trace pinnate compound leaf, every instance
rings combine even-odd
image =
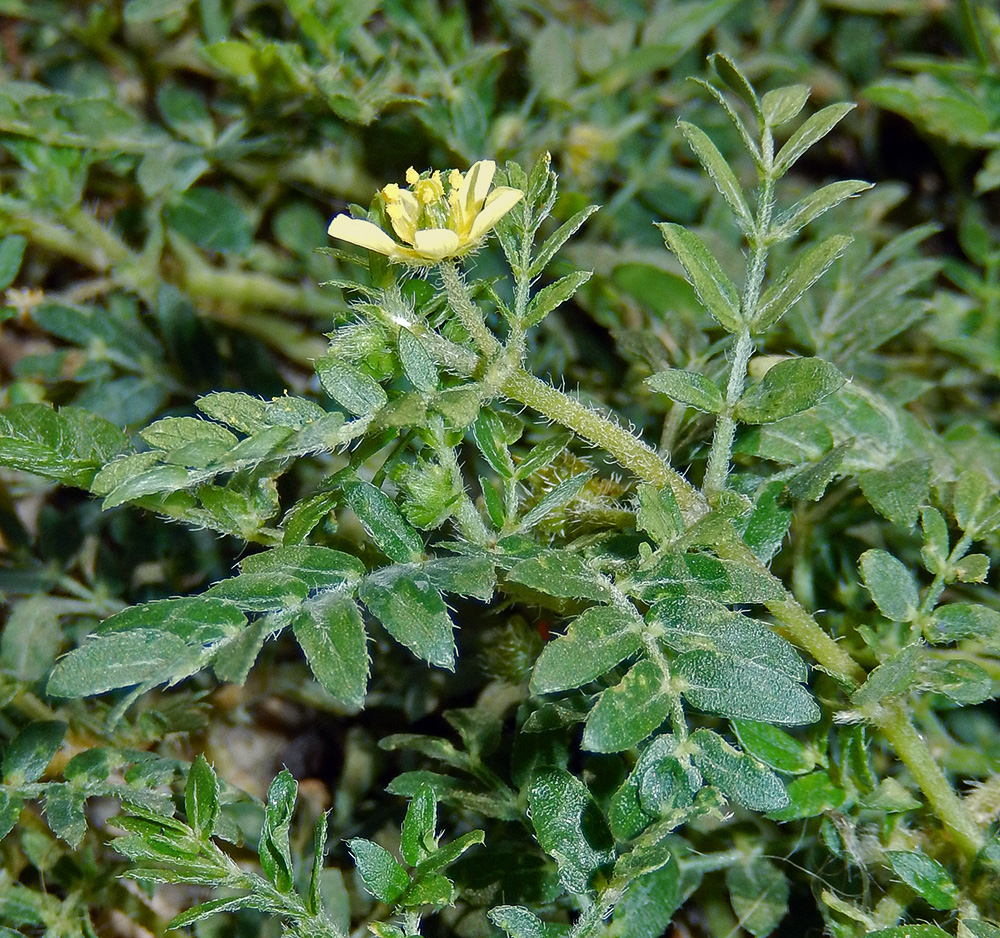
[[[663,393],[673,400],[708,413],[719,414],[725,409],[725,401],[718,387],[709,379],[696,373],[677,369],[669,369],[657,373],[646,379],[645,383],[655,391]]]
[[[584,783],[564,770],[553,768],[541,771],[531,781],[528,793],[531,818],[539,845],[558,863],[562,885],[570,892],[583,893],[588,891],[591,877],[598,869],[614,860],[613,839],[602,815]]]
[[[531,676],[530,687],[534,694],[551,693],[575,688],[594,680],[637,651],[641,644],[640,623],[617,608],[596,606],[587,610],[573,621],[565,634],[548,643],[539,656]]]
[[[739,919],[740,926],[757,938],[764,938],[775,930],[788,912],[789,885],[786,875],[767,859],[757,858],[745,864],[737,864],[728,868],[725,876],[732,906]]]
[[[387,850],[372,841],[361,838],[353,838],[346,842],[353,856],[359,873],[368,891],[379,900],[393,906],[410,885],[410,879],[405,870]]]
[[[912,889],[935,909],[946,910],[954,908],[958,897],[958,889],[943,866],[931,857],[917,851],[887,851],[884,856],[898,878]]]
[[[816,358],[793,358],[778,363],[768,370],[760,382],[748,391],[737,406],[736,418],[745,423],[756,424],[771,423],[799,413],[813,407],[844,385],[845,379],[838,369],[833,365]]]
[[[707,651],[691,651],[678,656],[673,665],[676,674],[685,680],[684,695],[692,705],[703,711],[717,713],[732,719],[747,719],[776,724],[797,725],[813,723],[820,719],[821,713],[818,705],[808,690],[782,673],[739,658]]]
[[[419,567],[411,565],[398,565],[384,568],[369,576],[361,586],[360,596],[373,615],[393,637],[417,656],[435,666],[452,670],[455,662],[455,647],[452,623],[442,596]]]
[[[789,803],[788,795],[780,779],[770,770],[746,754],[731,747],[721,736],[707,729],[698,729],[692,735],[692,740],[698,747],[693,757],[696,766],[701,770],[708,782],[717,788],[728,798],[751,810],[763,812],[779,810]]]
[[[380,550],[397,563],[406,563],[423,553],[424,545],[419,533],[403,516],[393,502],[379,489],[364,480],[354,479],[344,485],[344,494],[346,502],[359,518],[365,530]]]
[[[362,617],[355,601],[350,595],[336,595],[309,604],[292,622],[294,633],[316,678],[337,701],[351,709],[360,709],[363,705],[369,677],[369,658],[367,650],[367,638]]]
[[[897,926],[868,932],[865,938],[950,938],[949,934],[938,926],[930,924],[920,924],[918,925],[911,925]]]
[[[919,604],[919,594],[915,578],[903,563],[886,551],[879,549],[871,549],[862,554],[859,562],[863,580],[880,612],[889,619],[899,622],[909,622],[915,618]]]
[[[728,332],[737,333],[743,328],[739,295],[734,285],[698,235],[679,225],[671,223],[660,223],[658,225],[669,248],[676,256],[684,269],[688,279],[706,309]]]
[[[780,177],[813,145],[828,134],[855,106],[854,104],[842,103],[825,107],[808,118],[790,137],[778,152],[774,165],[775,176]]]
[[[752,325],[753,331],[759,334],[766,331],[785,314],[846,250],[853,240],[852,236],[836,235],[800,252],[796,259],[762,295]]]
[[[198,669],[202,660],[202,653],[177,636],[159,629],[147,628],[91,637],[81,646],[59,660],[49,678],[46,691],[50,696],[71,698],[91,696],[115,689],[143,684],[155,685],[167,682],[175,683]]]
[[[633,747],[651,734],[669,716],[673,698],[668,685],[669,675],[660,663],[651,659],[643,659],[630,669],[619,684],[604,691],[589,716],[585,725],[582,744],[584,749],[600,752],[619,752]]]

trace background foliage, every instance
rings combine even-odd
[[[0,936],[162,935],[172,923],[199,935],[470,935],[811,935],[997,938],[1000,794],[998,540],[1000,325],[1000,19],[989,3],[900,0],[720,0],[459,3],[308,0],[0,0],[0,375],[0,584],[7,612],[1,640]],[[465,167],[491,157],[527,197],[468,268],[465,283],[496,347],[455,317],[463,283],[401,275],[374,255],[323,248],[327,221],[414,167]]]

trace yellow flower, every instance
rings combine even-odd
[[[385,255],[392,261],[417,266],[431,266],[453,258],[465,256],[480,246],[484,238],[525,194],[519,189],[508,187],[491,188],[497,165],[491,159],[475,162],[466,174],[453,169],[448,175],[447,191],[440,170],[423,177],[411,167],[406,174],[407,189],[395,184],[384,186],[381,195],[395,238],[374,223],[342,214],[335,216],[328,229],[328,235]]]

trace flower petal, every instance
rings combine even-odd
[[[474,176],[473,190],[472,194],[476,206],[482,206],[490,189],[496,169],[496,163],[492,160],[483,160],[476,163],[470,171],[470,176]]]
[[[448,229],[420,229],[414,234],[414,249],[421,257],[431,261],[438,261],[455,255],[460,245],[459,235]]]
[[[470,239],[477,240],[485,235],[522,199],[524,194],[521,190],[509,187],[499,187],[490,194],[485,203],[482,210],[476,217],[471,228]]]
[[[395,254],[398,246],[394,240],[384,231],[376,225],[368,221],[357,219],[345,214],[339,214],[331,222],[328,228],[328,234],[335,238],[390,256]]]

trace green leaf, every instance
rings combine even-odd
[[[268,571],[259,573],[242,573],[237,576],[217,582],[202,594],[205,598],[222,600],[233,604],[240,609],[252,612],[259,612],[297,608],[308,595],[308,586],[300,578],[281,573]]]
[[[469,556],[446,557],[437,558],[422,565],[422,569],[434,587],[444,593],[449,593],[474,598],[487,603],[492,598],[496,585],[496,573],[494,564],[487,557]]]
[[[777,281],[770,286],[761,297],[751,326],[755,333],[763,333],[782,317],[846,250],[853,240],[851,236],[835,235],[800,252],[793,263],[783,271]]]
[[[393,502],[379,489],[364,480],[351,479],[343,487],[345,501],[358,517],[366,532],[380,550],[397,563],[407,563],[423,553],[424,545],[419,533],[403,516]]]
[[[174,204],[166,208],[165,217],[170,227],[205,250],[233,253],[242,253],[248,250],[253,242],[253,234],[249,220],[235,200],[218,190],[206,187],[194,187],[184,192]]]
[[[552,488],[530,509],[520,518],[519,529],[523,531],[529,530],[554,512],[576,500],[589,481],[594,477],[594,473],[590,471],[582,472],[562,481]]]
[[[0,767],[5,783],[14,787],[36,781],[44,772],[60,747],[67,730],[67,724],[60,721],[37,721],[28,724],[16,734],[5,751]]]
[[[959,706],[973,706],[983,702],[994,696],[994,684],[988,672],[980,665],[972,661],[934,656],[928,656],[923,660],[921,668],[922,686],[928,690],[942,694]]]
[[[455,647],[452,623],[441,595],[416,566],[394,566],[381,569],[372,575],[361,585],[360,596],[371,612],[394,638],[420,658],[437,667],[453,670],[455,662]]]
[[[573,621],[565,634],[548,643],[542,651],[535,665],[530,682],[531,691],[535,694],[552,693],[581,686],[595,679],[637,651],[641,644],[640,623],[618,609],[605,606],[596,606],[587,610]]]
[[[766,859],[756,858],[747,863],[730,866],[726,871],[726,885],[729,891],[731,904],[739,920],[739,925],[757,938],[761,938],[772,933],[788,913],[789,884],[786,875]]]
[[[582,741],[583,749],[600,752],[617,752],[632,748],[655,731],[669,715],[674,698],[669,685],[669,675],[657,660],[643,659],[630,669],[619,684],[604,691],[587,719]]]
[[[325,854],[329,822],[329,812],[324,812],[316,822],[313,832],[313,861],[306,900],[309,911],[314,915],[320,914],[324,908],[324,898],[323,894]],[[341,890],[343,885],[341,880]]]
[[[283,769],[271,783],[267,796],[264,821],[258,848],[262,869],[281,893],[290,893],[293,884],[294,874],[290,851],[289,830],[294,810],[298,784],[287,770]]]
[[[521,907],[508,905],[501,905],[490,910],[487,915],[491,922],[504,931],[511,938],[555,938],[563,933],[560,926],[550,925],[543,922],[527,909]]]
[[[808,690],[782,673],[739,658],[707,651],[691,651],[678,656],[673,663],[675,673],[684,680],[683,694],[692,705],[701,710],[720,714],[733,719],[747,719],[776,724],[799,725],[812,723],[820,719],[821,711]]]
[[[426,859],[436,850],[437,801],[430,786],[423,786],[412,799],[408,807],[401,831],[401,852],[404,859],[410,866],[414,866]]]
[[[592,271],[574,271],[538,291],[528,305],[521,327],[526,329],[538,324],[552,311],[570,299],[584,283],[592,277]]]
[[[494,470],[504,479],[510,479],[514,473],[514,466],[507,447],[504,428],[500,417],[491,409],[483,409],[472,426],[473,436],[480,451]]]
[[[583,782],[563,769],[550,768],[543,770],[533,777],[527,792],[531,820],[539,845],[557,862],[563,887],[572,893],[583,894],[589,890],[591,876],[600,868],[614,860],[613,840],[604,819]]]
[[[842,103],[825,107],[812,115],[793,133],[778,153],[774,163],[774,177],[779,178],[812,146],[828,134],[855,106],[854,104]]]
[[[15,680],[30,683],[39,680],[49,672],[62,643],[62,632],[60,626],[61,603],[58,599],[47,596],[32,596],[11,605],[7,620],[0,632],[0,669]]]
[[[954,572],[957,579],[962,582],[973,583],[984,583],[988,575],[990,567],[990,556],[980,553],[973,553],[965,556],[954,565]]]
[[[743,750],[770,767],[784,773],[799,774],[810,771],[816,763],[814,759],[800,742],[785,732],[767,723],[745,720],[735,720],[733,726]]]
[[[631,938],[659,938],[666,933],[682,900],[681,874],[676,860],[672,860],[659,869],[640,876],[632,881],[626,889],[614,912],[614,922],[624,924],[622,934]]]
[[[806,103],[810,93],[809,87],[801,84],[797,84],[773,90],[764,94],[760,102],[762,115],[769,126],[777,127],[796,117]]]
[[[356,603],[350,595],[335,594],[311,604],[292,621],[293,630],[313,673],[326,690],[340,703],[352,709],[360,709],[363,705],[368,682],[370,661],[367,650],[367,638],[362,617]]]
[[[401,365],[407,378],[416,389],[424,393],[431,393],[437,390],[439,382],[439,376],[434,360],[417,337],[406,328],[400,328],[397,339],[397,349]]]
[[[949,934],[938,926],[929,924],[911,925],[897,926],[868,932],[865,938],[950,938]]]
[[[257,619],[249,625],[216,656],[211,665],[216,676],[220,681],[243,686],[263,646],[264,640],[275,630],[269,616],[264,616]]]
[[[705,132],[696,126],[684,121],[679,121],[677,125],[685,137],[703,167],[732,210],[741,229],[747,234],[751,233],[755,226],[753,217],[748,207],[741,187],[734,173],[725,159]]]
[[[420,874],[444,868],[454,862],[468,850],[485,842],[485,833],[481,830],[473,830],[461,835],[448,843],[436,849],[425,859],[420,862],[414,873]]]
[[[963,927],[975,938],[1000,938],[1000,927],[986,922],[976,920],[962,919],[958,933],[961,937]]]
[[[237,911],[244,908],[259,908],[261,901],[252,896],[238,896],[234,897],[214,899],[194,906],[172,919],[166,926],[168,930],[179,929],[198,922],[215,914]]]
[[[432,873],[416,879],[401,903],[405,908],[411,909],[426,905],[442,907],[454,904],[456,893],[455,884],[442,874]]]
[[[725,401],[719,389],[712,381],[697,373],[674,369],[668,369],[657,373],[646,379],[646,384],[654,390],[665,394],[673,400],[711,414],[721,414],[725,408]]]
[[[13,794],[5,788],[0,788],[0,841],[7,836],[17,823],[25,803],[23,798]]]
[[[258,398],[241,392],[213,392],[198,398],[195,402],[197,407],[209,417],[229,425],[246,434],[253,434],[265,428],[266,403]]]
[[[835,366],[816,358],[794,358],[779,362],[768,370],[760,382],[749,390],[738,404],[735,415],[741,422],[755,424],[771,423],[804,411],[814,406],[844,385],[845,379]]]
[[[221,444],[228,450],[239,442],[236,436],[217,423],[194,417],[169,417],[157,421],[140,431],[140,435],[151,447],[166,450],[175,449],[185,444],[197,441],[208,441]]]
[[[869,674],[865,682],[852,696],[852,702],[862,707],[879,705],[889,698],[896,697],[908,692],[919,679],[919,665],[926,648],[921,641],[906,646],[885,660]]]
[[[27,239],[23,235],[11,234],[4,237],[0,243],[0,290],[6,290],[14,281],[18,275],[27,243]]]
[[[692,758],[707,780],[728,798],[751,810],[761,812],[778,810],[788,804],[789,798],[782,783],[773,772],[749,756],[732,748],[717,734],[705,729],[697,729],[691,738],[697,749]]]
[[[189,825],[198,837],[208,841],[211,837],[218,819],[220,806],[219,799],[219,782],[214,770],[203,755],[199,754],[189,769],[185,790],[185,810]]]
[[[201,650],[193,648],[177,636],[159,629],[146,628],[93,637],[58,661],[48,681],[46,691],[50,696],[71,698],[97,695],[113,689],[147,684],[174,683],[199,669],[202,658]]]
[[[677,257],[703,305],[716,320],[729,332],[738,333],[743,329],[739,295],[736,288],[700,238],[692,232],[679,225],[670,223],[658,223],[668,247]]]
[[[381,901],[393,906],[410,885],[410,879],[406,872],[390,853],[378,844],[362,838],[353,838],[346,842],[353,856],[359,873],[368,891]]]
[[[549,596],[607,601],[611,598],[610,584],[585,561],[580,555],[568,550],[550,550],[539,556],[518,562],[507,574],[507,580],[527,586]]]
[[[370,417],[386,405],[388,399],[385,391],[379,383],[360,369],[333,356],[328,356],[316,361],[316,371],[325,392],[348,412],[358,417]]]
[[[917,851],[886,851],[884,857],[898,878],[911,888],[933,908],[946,911],[955,907],[958,897],[958,890],[944,867],[935,860]]]
[[[99,634],[153,628],[168,632],[190,643],[209,645],[238,635],[247,624],[246,616],[231,604],[220,599],[207,598],[202,596],[160,600],[129,607],[105,620],[99,627]]]
[[[899,622],[909,622],[915,618],[919,604],[919,595],[916,581],[913,575],[902,562],[884,550],[872,548],[861,555],[860,568],[863,580],[880,612],[889,619]]]
[[[770,239],[776,242],[788,240],[808,224],[845,200],[852,198],[871,188],[873,184],[858,180],[846,180],[829,184],[805,196],[776,218],[769,234]]]
[[[304,582],[310,590],[338,589],[346,585],[356,583],[365,573],[364,564],[354,556],[334,549],[316,546],[294,546],[272,549],[245,557],[240,564],[241,572],[245,574],[265,575],[275,573],[294,577]]]
[[[756,114],[760,114],[760,103],[756,93],[751,84],[733,60],[721,53],[715,53],[710,58],[711,63],[716,72],[726,85],[740,97]]]
[[[596,205],[588,205],[573,215],[549,236],[542,245],[527,272],[527,276],[532,279],[539,276],[552,258],[569,238],[573,236],[592,214],[600,208]]]
[[[787,791],[790,804],[779,810],[770,812],[769,817],[783,821],[798,820],[817,816],[837,809],[843,804],[847,796],[845,791],[834,784],[827,773],[822,770],[795,779],[788,784]]]
[[[81,844],[87,830],[86,805],[86,793],[67,786],[50,786],[45,793],[45,814],[46,822],[54,834],[65,841],[72,849],[77,849]]]
[[[858,475],[858,482],[869,503],[884,517],[903,528],[912,528],[916,522],[921,508],[928,499],[930,479],[930,462],[925,459],[914,459],[882,469],[869,470]]]
[[[976,469],[969,469],[961,474],[955,486],[953,504],[956,521],[963,531],[972,534],[984,534],[1000,523],[1000,501],[997,497],[998,487],[988,475]]]
[[[933,642],[944,643],[970,638],[974,639],[994,648],[1000,647],[1000,612],[983,605],[967,603],[953,603],[936,608],[926,630],[928,639]]]
[[[670,543],[678,538],[685,530],[684,520],[672,491],[668,486],[658,489],[650,484],[640,483],[638,487],[638,507],[636,522],[639,529],[646,532],[658,545]]]
[[[805,682],[808,677],[807,668],[798,653],[790,643],[756,620],[728,609],[720,603],[692,596],[677,599],[665,600],[654,605],[647,615],[647,622],[659,633],[661,640],[671,649],[682,652],[699,650],[716,652],[738,658],[761,667],[778,671],[797,682]]]

